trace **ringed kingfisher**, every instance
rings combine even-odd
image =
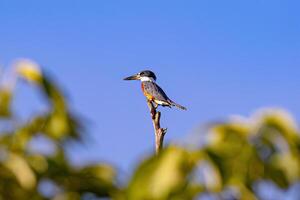
[[[185,107],[178,104],[171,100],[165,93],[156,83],[156,76],[153,72],[149,70],[145,70],[135,75],[125,78],[124,80],[140,80],[143,93],[147,99],[149,101],[153,104],[156,109],[159,105],[164,107],[166,106],[168,107],[175,106],[183,110],[187,110],[186,109]]]

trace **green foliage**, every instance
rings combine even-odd
[[[136,171],[130,182],[126,191],[126,195],[128,199],[136,200],[141,199],[185,199],[189,199],[193,197],[197,192],[201,190],[198,186],[191,183],[191,177],[189,177],[191,170],[195,167],[197,159],[197,155],[187,151],[183,148],[176,146],[170,146],[164,151],[160,155],[152,157],[142,163]]]
[[[225,123],[220,123],[213,125],[207,130],[196,134],[205,134],[207,141],[206,147],[190,149],[172,145],[167,148],[158,156],[154,156],[142,163],[133,176],[127,189],[128,199],[194,199],[203,192],[216,194],[221,199],[225,198],[223,195],[225,191],[232,191],[232,196],[228,199],[258,199],[253,186],[263,180],[273,181],[278,187],[285,189],[298,181],[300,176],[300,159],[299,154],[300,146],[298,129],[289,114],[281,110],[269,109],[258,112],[249,119],[243,121],[235,119]]]
[[[11,107],[13,99],[13,89],[5,86],[0,86],[0,120],[1,124],[0,137],[0,200],[19,200],[23,199],[42,200],[47,199],[60,200],[93,199],[97,197],[109,197],[113,199],[146,200],[167,200],[196,199],[204,193],[211,193],[216,195],[221,199],[226,199],[223,193],[231,194],[230,199],[259,199],[253,186],[263,180],[271,181],[284,190],[300,180],[300,139],[297,126],[290,115],[284,111],[276,109],[260,110],[248,119],[240,118],[235,118],[223,123],[218,123],[200,131],[195,135],[201,135],[202,139],[206,141],[204,147],[170,144],[158,155],[154,155],[147,158],[139,165],[124,187],[117,184],[117,176],[113,167],[104,163],[89,165],[80,168],[72,166],[68,161],[65,154],[65,144],[71,140],[80,141],[82,128],[79,120],[72,113],[59,89],[45,74],[40,71],[36,64],[27,61],[23,61],[17,65],[16,72],[20,78],[35,86],[45,97],[48,103],[47,111],[27,119],[25,124],[20,122]],[[30,142],[39,135],[51,142],[55,148],[53,153],[45,154],[30,150]],[[53,190],[49,195],[42,191],[44,182],[51,183]]]
[[[0,108],[1,126],[10,128],[0,130],[0,200],[22,200],[27,199],[33,200],[52,199],[59,200],[68,199],[72,200],[81,199],[88,194],[92,194],[99,197],[105,197],[117,194],[118,190],[115,184],[116,174],[114,168],[106,164],[89,165],[79,168],[72,166],[68,161],[65,154],[65,147],[67,142],[73,140],[79,140],[81,128],[80,122],[76,118],[70,111],[61,92],[53,82],[43,74],[35,64],[28,61],[23,61],[17,64],[16,69],[18,77],[26,81],[32,85],[36,86],[37,90],[43,94],[48,102],[48,107],[47,111],[26,120],[26,123],[20,123],[15,114],[12,114],[12,97],[13,89],[3,86],[0,89]],[[55,148],[52,154],[46,155],[39,152],[30,151],[30,143],[36,136],[41,136],[51,142]],[[45,181],[51,182],[53,187],[57,188],[57,192],[46,196],[41,190],[42,185]]]

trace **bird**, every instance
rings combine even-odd
[[[141,86],[143,93],[147,100],[151,102],[154,106],[156,110],[159,105],[165,107],[170,107],[174,106],[178,108],[184,110],[188,110],[183,106],[181,105],[176,103],[169,98],[161,88],[160,86],[156,84],[157,77],[156,77],[155,73],[149,70],[144,70],[132,76],[130,76],[126,78],[123,79],[126,80],[140,80],[141,82]]]

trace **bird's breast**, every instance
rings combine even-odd
[[[152,94],[148,93],[146,89],[145,88],[144,84],[142,82],[141,86],[144,96],[149,100],[154,100],[154,96]]]

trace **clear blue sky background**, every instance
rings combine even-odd
[[[30,0],[26,1],[4,0],[0,2],[0,62],[2,66],[9,66],[14,59],[21,57],[31,58],[44,66],[63,87],[70,99],[73,108],[88,119],[89,140],[84,147],[72,146],[70,150],[73,161],[80,164],[86,161],[109,161],[126,172],[139,160],[153,149],[153,131],[147,107],[138,82],[126,82],[121,79],[144,69],[151,69],[157,73],[159,83],[171,98],[189,108],[187,112],[174,109],[163,108],[162,126],[170,128],[166,140],[182,140],[198,125],[214,120],[223,119],[232,114],[248,115],[258,108],[269,106],[279,106],[288,109],[299,119],[300,115],[300,26],[299,1],[269,0],[239,0],[147,1],[102,1],[98,0],[82,1],[64,1],[54,0],[50,1]],[[23,112],[34,113],[38,111],[36,96],[27,86],[18,87],[17,105]]]

